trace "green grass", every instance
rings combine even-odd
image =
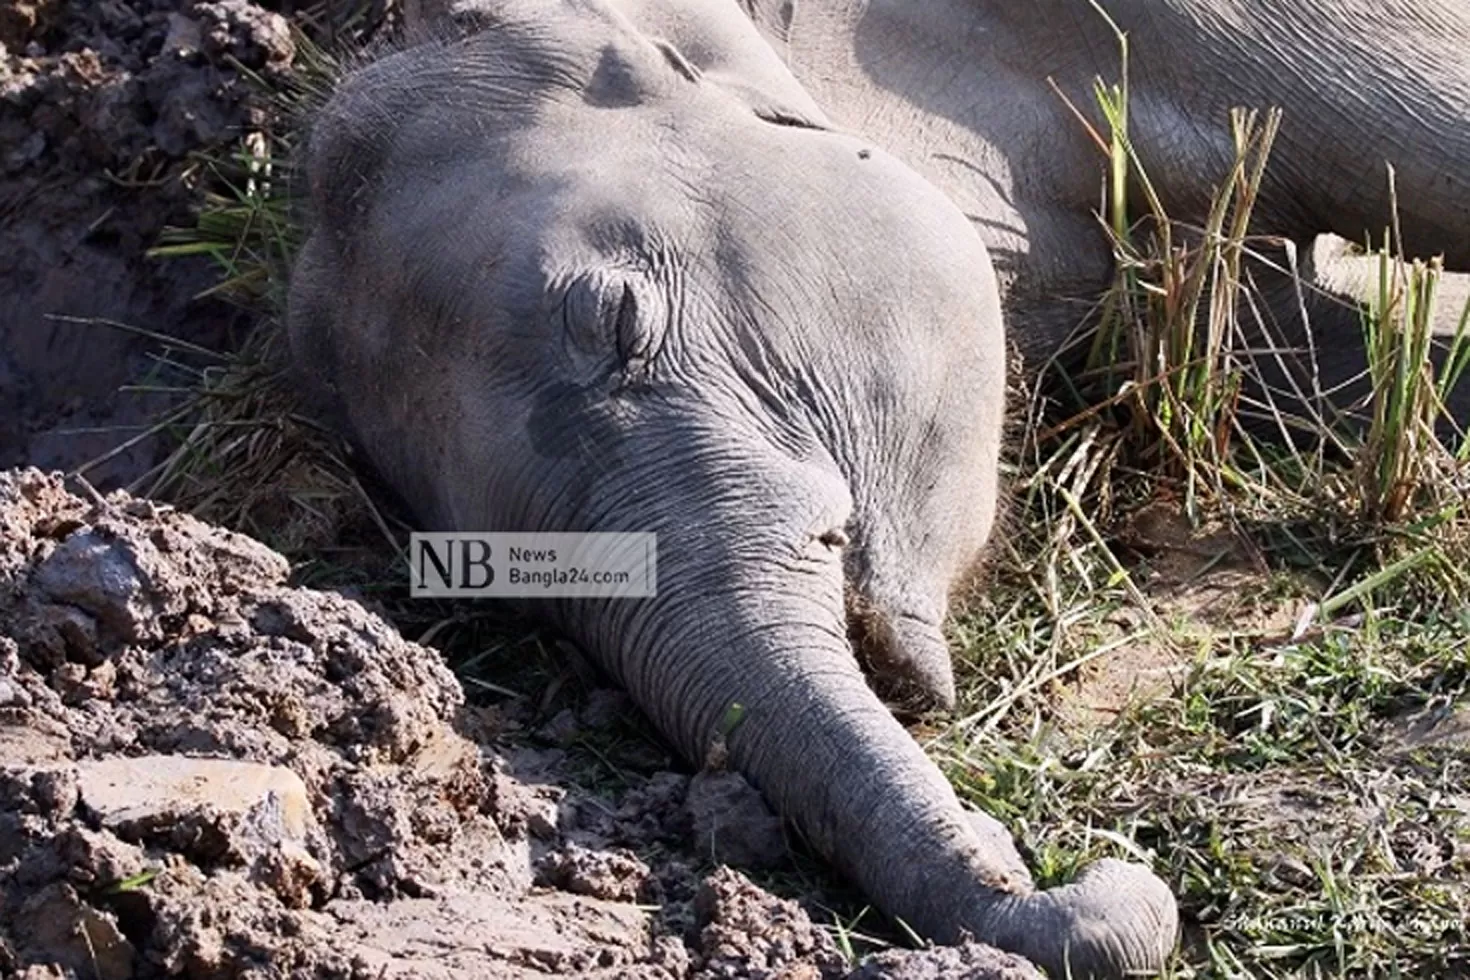
[[[1414,746],[1404,735],[1408,719],[1447,712],[1465,697],[1470,674],[1470,622],[1445,620],[1411,621],[1384,618],[1367,627],[1327,631],[1309,641],[1274,644],[1219,642],[1195,655],[1177,689],[1126,709],[1113,724],[1079,732],[1053,722],[1046,699],[998,730],[975,732],[955,726],[932,741],[931,750],[964,796],[1007,820],[1030,855],[1039,879],[1065,881],[1084,861],[1103,856],[1144,857],[1176,888],[1189,930],[1175,972],[1181,976],[1440,976],[1470,969],[1470,800],[1464,792],[1470,737],[1461,732],[1459,744]]]
[[[928,748],[965,798],[1002,818],[1015,830],[1040,880],[1062,882],[1088,861],[1106,855],[1145,860],[1175,888],[1187,931],[1172,974],[1191,977],[1375,977],[1470,975],[1470,796],[1465,793],[1470,734],[1439,744],[1410,744],[1412,720],[1469,718],[1470,650],[1466,443],[1443,407],[1466,365],[1465,316],[1437,371],[1429,354],[1441,265],[1404,258],[1391,230],[1378,250],[1379,288],[1363,319],[1371,392],[1364,425],[1315,406],[1264,405],[1278,437],[1265,441],[1241,422],[1242,392],[1254,366],[1242,351],[1255,241],[1251,218],[1281,117],[1238,110],[1229,121],[1236,153],[1204,228],[1179,229],[1166,212],[1129,138],[1126,38],[1119,37],[1125,66],[1119,85],[1097,84],[1094,115],[1073,106],[1105,156],[1108,196],[1100,211],[1117,253],[1117,274],[1079,367],[1065,373],[1059,362],[1028,397],[1028,439],[1018,448],[1013,474],[1021,505],[991,576],[952,623],[964,705],[959,716],[925,732]],[[1145,508],[1162,504],[1181,515],[1176,532],[1206,526],[1227,544],[1215,558],[1197,557],[1192,580],[1150,574],[1169,554],[1125,557],[1129,526]],[[1116,700],[1114,717],[1081,721],[1067,704],[1111,674],[1125,681],[1130,656],[1172,666],[1144,695]],[[1202,607],[1181,599],[1214,576],[1229,576],[1220,595],[1256,591],[1246,611],[1220,617],[1218,595]],[[1288,610],[1285,625],[1260,621],[1270,609]]]
[[[1024,434],[1006,465],[1016,504],[986,579],[950,622],[962,708],[915,731],[963,796],[1011,825],[1041,882],[1063,882],[1088,860],[1110,854],[1149,861],[1180,895],[1187,935],[1171,972],[1178,977],[1437,976],[1470,973],[1465,932],[1470,832],[1467,744],[1410,744],[1415,719],[1453,716],[1470,683],[1470,521],[1465,512],[1467,447],[1441,409],[1470,359],[1464,327],[1438,372],[1427,356],[1441,268],[1398,255],[1392,230],[1379,245],[1380,284],[1363,324],[1374,394],[1355,428],[1324,406],[1261,405],[1273,437],[1264,439],[1241,418],[1253,360],[1248,354],[1250,270],[1267,246],[1251,224],[1281,116],[1241,111],[1226,120],[1236,151],[1204,227],[1183,229],[1170,219],[1131,142],[1125,39],[1121,82],[1096,86],[1093,112],[1074,107],[1100,148],[1108,193],[1099,210],[1117,253],[1117,279],[1069,371],[1058,360],[1024,396]],[[314,425],[285,380],[277,316],[287,267],[301,235],[289,197],[291,132],[253,134],[234,157],[209,161],[217,187],[196,227],[172,231],[159,255],[209,255],[221,266],[223,294],[263,312],[264,324],[246,348],[187,371],[188,403],[158,424],[176,437],[176,451],[137,488],[259,537],[291,556],[307,584],[352,585],[382,603],[406,635],[441,648],[477,699],[517,707],[531,730],[598,682],[578,658],[536,628],[447,603],[407,601],[398,557],[407,527],[333,436]],[[905,939],[808,861],[773,884],[832,895],[832,932],[849,956]],[[637,718],[626,729],[571,748],[579,780],[613,786],[635,776],[658,741]],[[1075,692],[1140,652],[1169,668],[1151,691],[1090,722],[1068,709]],[[1177,528],[1213,528],[1212,547],[1184,576],[1167,571],[1170,554],[1128,543],[1143,513],[1162,507],[1182,515]],[[320,96],[329,61],[305,45],[306,83],[278,98],[291,114]],[[1216,591],[1244,605],[1223,615],[1186,597],[1224,574],[1236,576]]]

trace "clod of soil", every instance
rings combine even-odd
[[[915,952],[887,952],[877,955],[861,969],[852,974],[849,980],[1041,980],[1042,974],[1026,960],[981,944],[970,943],[957,947],[941,947]]]
[[[700,939],[707,956],[702,976],[712,979],[749,978],[756,980],[824,980],[845,975],[842,957],[830,935],[814,927],[807,915],[794,903],[768,894],[736,872],[724,868],[708,878],[701,887],[694,904],[701,923]]]
[[[560,754],[500,743],[490,714],[469,708],[455,679],[434,652],[406,641],[387,624],[343,595],[289,587],[287,562],[257,542],[121,492],[102,498],[69,494],[60,477],[26,469],[0,473],[0,974],[119,980],[135,977],[508,978],[567,976],[657,980],[838,978],[849,972],[831,938],[798,907],[725,868],[700,881],[690,847],[686,776],[660,772],[608,802],[553,783]],[[1023,973],[933,973],[930,962],[978,969],[993,960],[967,947],[955,951],[889,952],[858,976],[1028,976]]]
[[[686,804],[689,811],[697,849],[714,860],[739,867],[755,869],[775,869],[789,864],[789,853],[782,822],[770,809],[761,795],[740,774],[726,771],[704,771],[693,777]]]

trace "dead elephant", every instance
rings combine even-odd
[[[314,123],[307,165],[316,224],[295,271],[289,316],[293,350],[374,464],[432,529],[655,531],[659,541],[659,593],[654,599],[546,600],[539,610],[591,652],[689,759],[700,760],[732,703],[746,712],[727,741],[731,763],[886,911],[941,942],[969,934],[1080,978],[1159,969],[1175,943],[1178,913],[1168,888],[1142,866],[1103,860],[1066,887],[1036,892],[1005,836],[978,834],[947,782],[870,688],[849,638],[848,597],[862,607],[863,653],[879,681],[952,702],[953,682],[941,627],[950,590],[983,548],[995,510],[1006,353],[998,286],[984,245],[960,209],[913,171],[864,138],[834,130],[732,4],[719,30],[738,43],[680,49],[640,31],[614,2],[489,3],[494,28],[389,55],[347,77]]]

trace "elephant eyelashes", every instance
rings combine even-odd
[[[615,318],[614,329],[619,363],[627,370],[642,366],[646,363],[651,339],[646,331],[640,329],[637,297],[631,285],[624,284]]]
[[[849,543],[849,537],[842,528],[832,528],[820,534],[817,541],[829,548],[835,550],[847,547]]]

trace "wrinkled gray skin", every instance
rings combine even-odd
[[[948,783],[870,688],[849,635],[848,603],[860,610],[861,649],[879,684],[953,693],[941,628],[949,592],[976,560],[995,514],[1006,353],[998,291],[985,248],[962,213],[928,183],[870,142],[832,130],[733,5],[705,4],[680,48],[655,40],[682,25],[642,30],[609,2],[522,1],[481,4],[496,20],[485,32],[392,55],[349,76],[314,123],[307,165],[316,224],[294,274],[289,323],[295,354],[373,462],[431,529],[657,532],[659,593],[655,599],[547,600],[538,609],[598,658],[688,759],[700,761],[733,702],[746,711],[728,740],[729,758],[809,840],[891,914],[942,942],[968,933],[1080,978],[1159,968],[1176,940],[1177,910],[1166,885],[1140,866],[1103,860],[1068,886],[1036,893],[1005,832],[963,811]]]
[[[1324,390],[1352,377],[1364,367],[1357,305],[1376,283],[1376,262],[1339,258],[1331,247],[1312,255],[1314,239],[1327,232],[1360,243],[1368,232],[1380,240],[1390,212],[1386,163],[1395,165],[1403,236],[1410,255],[1444,254],[1448,269],[1470,272],[1470,4],[1456,0],[1107,0],[1103,4],[1130,42],[1131,132],[1142,161],[1174,219],[1202,227],[1214,185],[1227,173],[1232,154],[1228,120],[1230,108],[1283,106],[1285,113],[1254,228],[1295,242],[1303,272],[1324,291],[1298,291],[1290,280],[1257,269],[1277,336],[1317,356]],[[1113,254],[1095,215],[1102,201],[1100,154],[1049,80],[1102,128],[1091,94],[1093,78],[1118,79],[1118,45],[1110,27],[1085,0],[741,0],[807,91],[837,124],[870,135],[945,191],[974,220],[996,263],[1010,335],[1037,363],[1054,354],[1111,279]],[[1468,290],[1462,276],[1449,289],[1461,304],[1445,303],[1440,332],[1452,332]],[[1470,420],[1470,386],[1460,386],[1456,417]],[[1309,338],[1299,312],[1304,295],[1313,328]]]

